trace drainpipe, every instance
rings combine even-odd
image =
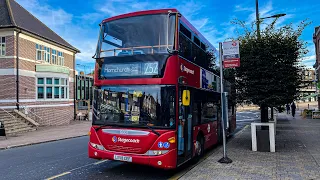
[[[76,90],[77,86],[77,84],[76,86],[77,81],[75,73],[75,55],[74,53],[73,60],[73,67],[74,71],[73,69],[74,84],[74,88],[73,86],[74,90],[73,94],[74,100],[74,121],[76,118],[76,94],[77,88]]]
[[[21,30],[18,30],[17,34],[16,38],[17,36],[16,45],[16,107],[18,111],[19,109],[19,35],[21,32]]]

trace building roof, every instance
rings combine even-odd
[[[77,52],[81,52],[76,48],[74,47],[58,35],[43,23],[25,9],[14,0],[0,0],[0,29],[2,28],[15,27],[21,29],[38,36],[71,49],[76,51]]]

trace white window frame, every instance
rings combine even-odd
[[[6,56],[6,37],[1,37],[0,35],[0,56]],[[4,54],[3,52],[4,49]]]
[[[58,51],[58,65],[64,66],[64,59],[63,52]]]
[[[41,61],[44,60],[44,48],[46,48],[42,45],[38,44],[36,44],[36,59],[37,61]],[[40,52],[40,56],[39,58],[39,54]]]
[[[51,52],[52,56],[51,55],[52,58],[52,64],[58,64],[57,55],[57,50],[53,49],[52,50],[52,54]]]
[[[50,48],[49,47],[45,47],[44,45],[44,51],[43,49],[44,54],[43,58],[44,56],[44,61],[48,63],[51,63],[50,58]]]
[[[68,101],[69,99],[69,77],[56,77],[52,76],[48,77],[43,76],[39,76],[35,78],[36,80],[36,97],[37,101]],[[44,89],[44,98],[38,98],[38,87],[43,87]],[[47,97],[47,87],[52,87],[52,97],[50,98]],[[58,87],[59,89],[59,98],[55,98],[55,87]],[[43,78],[44,79],[44,83],[42,84],[38,84],[38,80],[39,78]],[[48,79],[51,78],[52,80],[52,84],[47,84],[47,79]],[[59,84],[55,84],[55,79],[59,79]],[[60,97],[62,96],[62,87],[64,90],[64,97]],[[61,82],[64,81],[64,84]]]

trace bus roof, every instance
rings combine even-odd
[[[177,9],[171,8],[168,9],[163,9],[149,10],[133,12],[119,15],[108,18],[103,20],[102,23],[103,23],[119,19],[135,16],[145,15],[152,14],[157,14],[168,13],[168,11],[176,12],[180,12]],[[181,21],[186,24],[189,29],[193,31],[199,38],[201,41],[208,45],[210,49],[214,50],[215,53],[217,50],[199,31],[182,15],[181,17]]]

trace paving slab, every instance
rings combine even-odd
[[[253,152],[251,149],[251,128],[249,126],[227,144],[227,149],[228,157],[232,159],[234,163],[228,164],[221,164],[217,162],[222,156],[222,150],[218,150],[201,163],[178,179],[184,180],[211,179],[256,179],[260,180],[265,179],[320,179],[320,120],[303,119],[299,116],[295,118],[294,117],[281,113],[278,116],[277,132],[276,139],[276,153],[266,152]]]
[[[10,136],[6,138],[4,137],[0,137],[0,149],[5,149],[29,145],[42,143],[47,142],[54,141],[71,138],[79,137],[87,135],[89,130],[90,130],[91,125],[91,121],[73,121],[72,123],[68,125],[54,126],[45,127],[41,127],[36,131],[24,133],[18,136],[10,137]]]

